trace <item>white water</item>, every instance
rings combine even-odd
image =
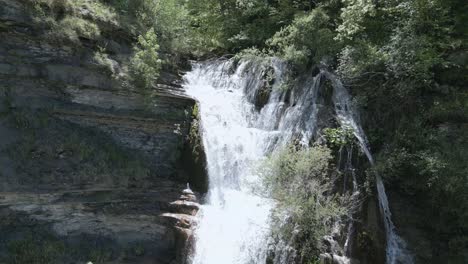
[[[196,237],[195,253],[192,264],[232,264],[265,263],[269,230],[269,218],[272,202],[255,194],[254,189],[260,185],[259,180],[253,169],[258,162],[277,148],[289,142],[293,135],[301,134],[304,140],[313,133],[316,115],[314,100],[317,88],[314,79],[310,80],[311,89],[307,89],[302,98],[294,107],[287,107],[284,102],[284,91],[274,87],[268,103],[260,112],[255,111],[253,103],[255,93],[261,85],[262,66],[244,61],[238,66],[233,74],[228,74],[232,66],[232,61],[227,61],[194,65],[194,69],[186,75],[186,92],[199,101],[203,133],[203,141],[207,157],[209,180],[209,189],[206,202],[201,209]],[[275,70],[276,86],[280,85],[284,64],[273,59],[272,64]],[[301,113],[309,113],[308,117]]]
[[[240,72],[231,76],[226,76],[225,67],[230,67],[229,63],[216,63],[205,65],[194,65],[194,70],[186,75],[187,93],[199,100],[203,134],[203,141],[207,157],[209,180],[209,190],[206,201],[199,214],[199,226],[196,232],[196,241],[195,254],[192,263],[197,264],[210,264],[261,263],[266,261],[266,250],[263,243],[268,235],[268,218],[271,207],[271,202],[254,194],[251,189],[258,185],[258,180],[252,169],[253,164],[265,155],[265,145],[271,137],[276,137],[272,133],[251,126],[254,114],[254,107],[247,100],[241,85],[243,81]]]
[[[262,264],[266,262],[269,227],[269,213],[274,204],[269,200],[255,193],[255,189],[260,183],[254,168],[259,161],[278,148],[296,138],[300,138],[302,145],[306,146],[316,131],[316,119],[318,110],[316,105],[318,89],[322,78],[329,78],[333,83],[335,108],[341,125],[352,128],[369,160],[373,163],[365,136],[351,107],[349,95],[336,77],[326,72],[322,72],[315,77],[311,77],[288,98],[285,92],[279,89],[286,66],[274,58],[271,63],[275,71],[275,83],[268,102],[260,112],[256,112],[253,102],[257,91],[262,85],[261,80],[263,65],[243,61],[235,68],[232,61],[217,61],[194,65],[194,69],[185,76],[187,93],[199,101],[203,133],[203,141],[207,157],[209,180],[209,192],[199,214],[199,222],[195,237],[196,241],[195,252],[192,260],[192,264]],[[387,264],[412,263],[411,257],[405,249],[404,243],[395,232],[382,179],[377,174],[376,178],[379,200],[387,235]],[[275,264],[289,264],[287,255],[278,254],[275,258]],[[287,99],[295,102],[291,105],[286,103]],[[343,257],[343,263],[348,263],[347,259]]]

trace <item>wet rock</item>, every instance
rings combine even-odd
[[[193,191],[188,188],[183,190],[181,195],[179,197],[177,201],[171,202],[169,207],[172,213],[166,213],[162,216],[174,226],[182,228],[191,228],[195,220],[195,216],[200,208],[200,204],[197,201],[197,199]]]
[[[327,252],[337,254],[343,255],[343,251],[342,249],[334,237],[330,236],[325,236],[323,240],[323,243],[327,250]]]
[[[174,211],[185,214],[190,215],[194,215],[198,212],[199,208],[199,204],[194,202],[180,200],[171,203],[171,209]]]
[[[254,96],[254,100],[255,100],[254,104],[257,110],[259,110],[263,108],[268,102],[270,95],[271,94],[273,85],[275,81],[274,74],[274,70],[271,66],[267,68],[262,71],[262,76],[261,85],[256,91]]]
[[[191,262],[189,262],[189,258],[188,256],[193,252],[194,248],[193,230],[189,229],[176,227],[175,229],[176,243],[177,252],[176,253],[176,259],[170,263],[173,264],[187,264]]]
[[[328,253],[323,253],[321,254],[320,255],[320,264],[360,264],[358,260],[352,259],[350,259],[346,257]]]
[[[200,125],[201,120],[200,119],[198,103],[194,107],[192,113],[192,121],[190,125],[190,129],[187,138],[182,155],[182,162],[185,169],[186,179],[195,190],[202,193],[206,193],[208,190],[208,180],[207,163],[205,150],[202,138],[202,130]]]
[[[171,202],[171,209],[176,213],[167,213],[163,214],[164,218],[171,223],[175,235],[176,251],[176,259],[172,264],[184,264],[188,263],[189,256],[192,254],[194,245],[193,228],[196,220],[195,216],[199,209],[199,205],[196,197],[192,190],[187,185],[187,188],[183,190],[182,194],[177,201]]]
[[[161,215],[165,221],[164,222],[169,226],[174,226],[174,227],[190,229],[191,228],[194,221],[194,218],[190,215],[185,214],[181,213],[165,213]]]

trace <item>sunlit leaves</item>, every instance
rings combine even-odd
[[[160,72],[162,62],[159,57],[158,53],[159,47],[157,40],[156,34],[153,29],[149,29],[147,33],[138,37],[138,44],[135,48],[135,52],[134,56],[131,61],[130,69],[132,77],[133,82],[138,88],[147,89],[151,88],[153,86],[156,79],[159,75],[159,70]]]

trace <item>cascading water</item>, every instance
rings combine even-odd
[[[316,81],[320,76],[309,80],[308,84],[311,89],[306,89],[301,100],[292,107],[286,107],[284,101],[285,93],[275,86],[280,85],[284,66],[279,60],[271,60],[274,69],[275,79],[268,102],[260,112],[256,111],[254,103],[256,91],[262,88],[262,66],[243,60],[232,73],[234,66],[232,61],[219,61],[194,65],[194,69],[186,75],[186,92],[199,101],[203,133],[203,142],[205,147],[210,185],[206,201],[199,214],[199,225],[195,237],[196,241],[195,252],[192,262],[196,264],[226,264],[265,263],[267,255],[266,241],[269,234],[269,218],[272,202],[255,194],[254,188],[260,186],[259,180],[253,169],[258,161],[290,140],[294,134],[303,133],[305,137],[313,133],[316,111],[313,103],[318,86]]]
[[[360,191],[357,180],[355,170],[352,163],[353,155],[354,150],[352,145],[346,148],[346,155],[347,153],[346,161],[344,169],[344,175],[345,177],[343,183],[343,194],[348,189],[346,185],[347,183],[347,177],[351,176],[352,180],[352,194],[350,198],[353,204],[359,204],[358,200],[360,195]],[[351,252],[354,233],[354,224],[351,220],[348,227],[346,240],[344,244],[344,252],[346,256],[351,256],[353,252]],[[343,147],[341,147],[340,152],[340,160],[343,151]]]
[[[372,164],[373,160],[367,145],[365,136],[352,109],[349,96],[345,89],[335,76],[325,71],[310,77],[294,90],[295,94],[289,94],[280,88],[286,69],[285,64],[274,58],[268,62],[274,70],[274,84],[270,89],[268,101],[259,112],[255,107],[255,101],[259,91],[265,88],[264,76],[265,65],[249,61],[242,61],[237,64],[232,60],[207,62],[194,65],[193,70],[185,75],[185,86],[187,93],[199,101],[204,146],[206,153],[210,187],[205,202],[199,214],[199,223],[195,235],[196,242],[195,253],[192,259],[192,264],[262,264],[266,262],[269,230],[269,215],[274,203],[256,192],[255,188],[261,185],[253,167],[268,154],[298,138],[303,145],[308,145],[317,129],[317,98],[322,79],[326,78],[332,81],[334,92],[335,111],[342,126],[351,127]],[[404,242],[397,236],[392,222],[387,199],[381,177],[376,175],[378,194],[387,233],[387,263],[412,263],[411,258],[405,249]],[[288,254],[276,254],[274,264],[290,264]],[[353,186],[354,194],[358,195],[357,187]],[[341,257],[343,263],[348,263],[347,258]],[[357,182],[354,177],[353,185]]]

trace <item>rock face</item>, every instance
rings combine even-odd
[[[2,235],[0,246],[0,256],[8,263],[38,263],[32,261],[39,259],[46,261],[41,263],[85,263],[89,261],[100,263],[172,263],[180,256],[181,234],[178,228],[189,231],[188,220],[193,216],[187,216],[181,213],[173,214],[180,218],[179,222],[167,220],[167,214],[173,210],[170,206],[171,201],[177,199],[176,194],[180,186],[167,182],[157,190],[128,190],[122,189],[80,190],[65,192],[39,193],[2,193],[0,201],[0,213],[2,217],[0,224]],[[15,258],[22,262],[11,262]]]
[[[194,241],[193,232],[193,228],[195,224],[195,217],[200,207],[196,196],[189,187],[184,190],[178,200],[171,203],[170,206],[172,213],[166,213],[162,215],[171,225],[176,236],[176,258],[173,264],[189,264],[189,258],[193,252]]]
[[[117,25],[97,21],[101,32],[99,39],[89,39],[83,36],[74,41],[58,38],[50,33],[54,29],[37,22],[31,1],[0,0],[0,147],[0,263],[82,263],[91,262],[132,263],[169,263],[182,261],[181,241],[188,240],[193,216],[198,207],[195,201],[178,197],[185,183],[193,181],[191,171],[185,171],[184,164],[195,164],[203,174],[203,159],[194,160],[186,149],[192,149],[189,132],[193,122],[194,100],[185,96],[182,91],[180,74],[172,70],[163,70],[152,100],[124,82],[125,63],[130,58],[135,37]],[[96,59],[97,54],[105,59],[105,63]],[[198,176],[197,182],[203,181],[203,176]]]
[[[254,96],[254,104],[257,110],[259,110],[263,108],[268,102],[270,95],[272,91],[272,87],[275,81],[274,76],[274,69],[270,67],[268,67],[262,71],[261,78],[261,85],[259,89],[256,92]]]

